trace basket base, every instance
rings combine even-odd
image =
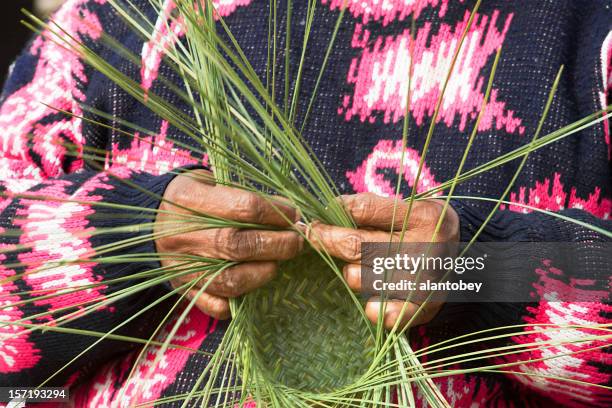
[[[374,340],[356,305],[349,295],[342,281],[324,260],[313,250],[281,264],[276,278],[269,284],[246,297],[246,311],[250,325],[247,335],[252,346],[252,355],[271,380],[288,387],[307,391],[324,392],[335,390],[352,383],[367,370],[372,358]]]

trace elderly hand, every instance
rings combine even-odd
[[[359,229],[342,228],[315,222],[309,232],[309,238],[317,248],[324,248],[333,256],[347,262],[343,270],[344,276],[349,286],[356,291],[361,291],[361,242],[389,242],[395,199],[382,197],[369,193],[363,193],[339,198],[356,223]],[[412,208],[403,242],[430,242],[443,209],[444,201],[431,199],[427,200],[415,201]],[[435,242],[457,242],[459,238],[459,220],[455,211],[449,205],[441,227],[435,238]],[[405,301],[387,301],[383,323],[388,330],[396,324]],[[427,302],[410,325],[419,325],[430,321],[437,313],[441,307],[441,302]],[[408,208],[408,203],[398,201],[392,237],[393,242],[399,242],[403,221]],[[366,314],[372,322],[376,322],[380,311],[380,302],[371,298],[366,307]],[[400,327],[407,324],[420,306],[409,302],[400,322]]]
[[[281,229],[290,227],[298,218],[296,210],[276,202],[272,203],[258,195],[239,189],[213,184],[211,174],[204,170],[194,170],[178,176],[167,186],[164,196],[156,221],[156,248],[159,253],[186,254],[242,262],[238,265],[227,269],[214,278],[195,303],[200,310],[213,317],[223,320],[230,317],[229,298],[237,297],[262,286],[275,276],[278,261],[291,259],[303,249],[303,239],[298,232]],[[262,230],[227,228],[208,229],[166,236],[164,234],[185,224],[185,219],[176,214],[190,214],[186,207],[207,215],[235,221],[273,227],[278,230]],[[198,278],[198,273],[171,280],[172,287],[179,287]],[[207,280],[203,279],[185,295],[191,299],[195,296]],[[164,259],[161,266],[172,265],[172,260]]]

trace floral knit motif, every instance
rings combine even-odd
[[[46,32],[36,37],[17,61],[0,100],[0,227],[4,233],[0,239],[0,320],[7,323],[0,328],[0,385],[37,386],[75,357],[75,361],[52,378],[51,384],[73,386],[73,401],[76,407],[122,407],[189,392],[209,359],[186,348],[213,353],[228,326],[192,309],[173,339],[181,348],[162,349],[152,345],[143,351],[131,343],[105,340],[77,359],[97,338],[29,330],[30,323],[53,328],[63,319],[74,318],[78,328],[104,333],[127,321],[121,332],[147,339],[168,310],[165,302],[139,315],[142,309],[167,294],[166,287],[148,288],[132,298],[112,301],[125,278],[160,266],[152,261],[119,265],[99,263],[92,259],[106,245],[144,233],[123,227],[152,222],[152,213],[137,208],[155,209],[176,168],[207,163],[194,141],[147,110],[70,52],[54,43]],[[322,91],[303,134],[343,193],[370,192],[391,197],[402,168],[406,195],[415,182],[422,146],[453,56],[474,0],[321,0],[311,37],[327,42],[343,3],[348,9],[321,85]],[[423,192],[453,177],[482,102],[495,53],[502,46],[502,57],[487,106],[466,166],[471,169],[525,144],[533,135],[554,76],[562,64],[566,68],[543,132],[548,133],[605,107],[612,91],[612,11],[605,1],[520,1],[484,0],[466,37],[437,118],[437,126],[416,190]],[[605,240],[599,234],[537,212],[533,208],[563,213],[608,230],[612,229],[612,172],[609,124],[605,121],[531,155],[507,198],[513,203],[502,207],[482,234],[482,239],[507,242],[526,241],[594,242]],[[477,373],[437,378],[435,382],[452,406],[549,407],[552,401],[565,406],[611,406],[612,394],[606,388],[581,386],[577,380],[611,386],[612,359],[609,348],[585,349],[603,345],[594,342],[527,352],[491,362],[499,364],[541,359],[513,366],[509,373]],[[524,333],[509,340],[515,345],[588,336],[589,330],[570,329],[553,335],[533,331],[540,324],[602,324],[611,322],[610,276],[596,280],[588,267],[574,277],[556,268],[554,256],[516,279],[528,279],[536,293],[554,287],[562,291],[587,291],[592,301],[579,303],[555,302],[513,305],[447,305],[431,325],[413,330],[411,340],[416,347],[432,344],[457,331],[484,328],[492,321],[499,325],[525,324]],[[184,37],[183,23],[168,18],[175,7],[171,0],[165,0],[161,16],[152,11],[149,0],[132,0],[150,20],[154,41],[144,42],[133,34],[106,0],[69,0],[53,18],[72,36],[117,65],[151,93],[169,95],[161,77],[183,84],[163,58],[164,51]],[[214,0],[218,15],[223,17],[258,73],[264,76],[267,55],[260,39],[268,36],[268,2],[260,0]],[[515,172],[511,164],[457,186],[456,195],[498,198]],[[453,204],[461,219],[461,240],[469,240],[489,213],[490,203],[456,199]],[[94,116],[81,106],[91,106],[146,129],[132,136],[80,119]],[[100,45],[103,32],[111,34],[142,61],[131,65]],[[407,111],[412,126],[406,150],[402,153],[402,125]],[[293,1],[296,25],[306,17],[306,4]],[[152,253],[152,242],[132,244],[129,253]],[[307,63],[319,67],[326,50],[314,48]],[[154,337],[163,343],[176,322],[170,319]],[[304,70],[304,93],[316,81],[316,70]],[[411,56],[414,73],[410,105],[407,110],[408,74]],[[410,39],[410,21],[417,18],[414,41]],[[556,359],[544,358],[569,352],[581,353]],[[90,161],[91,151],[105,152],[95,161]],[[40,294],[54,295],[34,302],[27,301]],[[186,110],[179,97],[168,101]],[[116,233],[96,234],[101,229],[118,229]],[[573,383],[556,380],[550,376],[568,377]],[[84,262],[60,264],[78,259]]]

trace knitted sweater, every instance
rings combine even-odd
[[[79,407],[127,406],[190,391],[209,359],[186,348],[214,352],[227,326],[193,309],[176,334],[174,343],[185,348],[170,348],[157,360],[157,345],[148,345],[138,361],[141,346],[111,338],[84,352],[100,334],[137,315],[114,334],[146,339],[169,310],[165,301],[140,316],[136,313],[168,293],[163,284],[145,288],[136,296],[122,298],[64,326],[90,330],[93,336],[73,335],[56,330],[30,331],[27,324],[48,324],[50,328],[66,311],[83,310],[90,302],[109,298],[131,283],[120,279],[160,266],[154,261],[124,264],[69,263],[41,269],[44,265],[93,255],[101,246],[144,233],[94,234],[95,230],[152,221],[152,213],[129,208],[135,206],[156,209],[174,168],[202,162],[203,158],[182,147],[195,142],[157,117],[70,52],[42,36],[35,37],[15,63],[0,100],[0,210],[1,244],[0,287],[1,321],[16,323],[0,326],[0,386],[36,386],[61,369],[48,384],[71,386],[74,404]],[[304,136],[343,193],[368,192],[391,195],[404,157],[405,195],[413,185],[417,165],[444,75],[475,1],[469,0],[350,0]],[[557,70],[566,67],[542,134],[550,132],[603,108],[611,91],[612,5],[605,0],[485,0],[473,22],[447,91],[417,190],[421,192],[453,177],[481,105],[496,49],[504,47],[488,106],[468,159],[467,170],[527,143],[535,131]],[[522,205],[555,211],[612,231],[612,168],[609,124],[605,121],[531,154],[508,196],[514,204],[501,207],[478,240],[506,242],[602,242],[604,237],[579,225],[526,209]],[[611,406],[612,391],[579,382],[612,386],[612,354],[600,341],[532,351],[496,359],[496,363],[536,359],[498,373],[475,373],[435,379],[451,406],[546,407],[553,401],[564,406]],[[511,338],[509,345],[552,340],[555,335],[533,330],[537,324],[609,324],[612,313],[609,279],[593,279],[586,264],[580,276],[570,276],[554,268],[554,258],[548,267],[521,271],[517,278],[532,280],[535,288],[553,284],[565,290],[592,291],[591,302],[544,302],[525,304],[447,304],[431,324],[411,331],[416,348],[461,333],[489,327],[526,323],[524,335]],[[69,0],[55,17],[69,35],[75,36],[151,91],[189,111],[159,78],[182,83],[163,61],[160,49],[130,30],[106,0]],[[257,72],[265,78],[267,52],[260,39],[268,37],[268,1],[259,0],[217,0],[218,8]],[[313,87],[343,0],[322,0],[317,10],[303,74],[305,96]],[[515,172],[516,161],[460,184],[455,195],[499,198]],[[452,202],[461,219],[461,241],[468,241],[490,212],[491,202],[458,199]],[[401,136],[406,104],[410,18],[416,18],[413,91],[410,113],[413,124],[404,156],[401,151]],[[84,104],[152,131],[154,136],[131,138],[104,125],[119,126],[107,119],[101,125],[82,120]],[[106,49],[100,39],[105,31],[143,59],[141,67]],[[168,41],[167,24],[153,12],[147,0],[133,0],[151,20],[159,40]],[[300,44],[306,12],[305,2],[294,2],[292,44]],[[95,151],[106,152],[105,170],[88,163],[88,157]],[[128,253],[150,253],[155,249],[150,241],[133,244]],[[568,339],[589,335],[588,329],[567,329],[560,335]],[[279,62],[283,60],[285,32],[279,32]],[[40,289],[56,295],[27,302]],[[162,342],[172,327],[172,320],[155,337]],[[295,77],[299,53],[293,53],[291,71]],[[279,27],[285,27],[285,12],[281,5]],[[70,288],[89,284],[89,289],[70,292]]]

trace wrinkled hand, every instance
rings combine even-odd
[[[395,202],[394,198],[385,198],[369,193],[344,196],[339,198],[356,223],[359,229],[342,228],[318,223],[313,224],[309,232],[309,238],[317,247],[326,249],[331,255],[347,262],[343,270],[344,276],[349,286],[356,291],[361,291],[361,242],[389,242]],[[412,208],[403,242],[431,242],[436,225],[442,213],[444,201],[431,199],[427,200],[415,201]],[[441,227],[435,238],[435,242],[457,242],[459,238],[459,221],[456,213],[449,205]],[[387,329],[392,329],[399,317],[405,301],[387,301],[383,323]],[[430,322],[442,306],[441,302],[427,302],[411,323],[412,326]],[[399,243],[404,216],[408,210],[408,204],[401,201],[397,207],[392,240]],[[380,311],[380,302],[375,299],[370,299],[366,306],[366,314],[372,322],[376,322]],[[408,303],[400,322],[400,327],[405,326],[420,306],[416,304]]]
[[[275,276],[278,261],[291,259],[303,249],[303,239],[298,232],[287,230],[262,230],[227,228],[206,229],[163,237],[164,234],[185,224],[185,220],[175,214],[194,214],[188,208],[207,215],[225,219],[274,227],[289,228],[297,219],[298,215],[294,209],[246,191],[220,185],[215,185],[209,172],[202,170],[196,170],[177,176],[167,188],[156,220],[155,233],[163,235],[156,240],[157,253],[186,254],[242,262],[225,270],[215,277],[195,303],[200,310],[214,318],[225,319],[230,317],[229,298],[237,297],[262,286]],[[173,287],[179,287],[198,278],[199,274],[190,274],[170,281]],[[190,300],[194,298],[207,280],[203,277],[186,295]],[[163,267],[172,265],[173,260],[165,259],[161,262]]]

